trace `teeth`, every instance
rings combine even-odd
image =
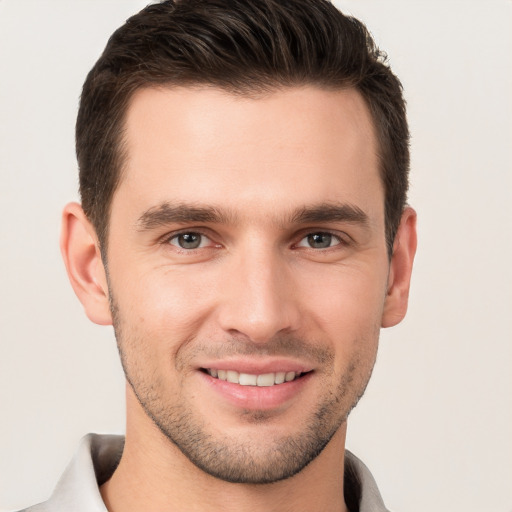
[[[243,373],[239,375],[239,379],[238,383],[241,385],[247,386],[248,385],[252,386],[256,386],[258,377],[257,375],[245,374]]]
[[[239,383],[239,376],[238,372],[230,370],[228,370],[227,373],[227,381],[231,383]]]
[[[284,372],[277,372],[275,378],[275,383],[278,384],[282,384],[284,381],[285,383],[285,377],[286,373]]]
[[[275,382],[275,374],[273,373],[269,373],[267,374],[262,374],[257,376],[257,385],[262,387],[273,386]]]
[[[294,380],[295,376],[295,372],[287,372],[285,376],[285,381],[288,382]]]
[[[225,381],[245,386],[252,386],[269,387],[274,385],[292,381],[302,374],[299,372],[283,372],[269,373],[257,375],[242,373],[232,370],[227,370],[207,369],[208,374],[213,377]]]

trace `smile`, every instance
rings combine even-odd
[[[294,371],[257,374],[240,373],[234,370],[225,370],[209,368],[204,371],[212,377],[217,379],[244,386],[251,386],[268,387],[293,381],[300,377],[303,373]]]

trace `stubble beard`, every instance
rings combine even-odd
[[[121,321],[118,308],[111,295],[111,307],[117,343],[125,376],[142,408],[163,435],[179,449],[194,465],[209,475],[228,482],[247,484],[265,484],[277,482],[291,477],[301,471],[320,454],[345,421],[364,393],[375,362],[375,353],[370,364],[364,364],[365,370],[361,373],[360,354],[356,355],[334,389],[330,389],[322,396],[314,410],[303,421],[303,428],[291,435],[264,436],[264,442],[256,441],[252,438],[241,440],[219,434],[184,402],[176,401],[172,405],[167,403],[155,380],[148,381],[147,376],[152,374],[137,357],[136,348],[143,346],[143,340],[138,338],[124,339],[125,330]],[[264,430],[272,420],[271,415],[263,411],[244,411],[244,421],[260,424]],[[295,346],[299,340],[288,340],[277,343],[282,346]],[[334,355],[325,349],[321,358],[334,361]],[[358,345],[365,347],[365,340],[359,340]],[[306,345],[301,339],[299,344]],[[180,390],[172,390],[179,394]]]

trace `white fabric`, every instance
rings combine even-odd
[[[98,487],[111,476],[119,461],[124,444],[124,436],[88,434],[81,441],[77,451],[59,481],[49,500],[40,504],[27,508],[19,512],[108,512],[102,500]],[[347,499],[347,505],[352,507],[351,512],[389,512],[383,502],[374,479],[366,466],[350,452],[345,451],[345,492]],[[351,500],[357,504],[351,505]]]

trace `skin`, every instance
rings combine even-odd
[[[154,510],[285,510],[324,511],[345,510],[342,474],[347,415],[363,393],[375,362],[380,328],[397,324],[405,314],[416,242],[414,210],[405,209],[390,260],[386,249],[384,223],[384,193],[378,170],[377,146],[371,118],[362,97],[354,90],[332,91],[306,87],[282,89],[258,98],[237,97],[215,89],[146,89],[138,91],[131,100],[126,121],[127,158],[119,187],[113,196],[108,243],[108,280],[95,232],[77,203],[65,207],[61,248],[72,284],[90,319],[99,324],[114,324],[127,380],[127,426],[125,452],[113,477],[100,489],[109,511]],[[243,388],[233,383],[222,387],[203,368],[252,368],[256,374],[282,366],[297,368],[309,373],[280,393],[273,388]],[[182,247],[185,233],[195,234],[201,245],[192,249]]]

